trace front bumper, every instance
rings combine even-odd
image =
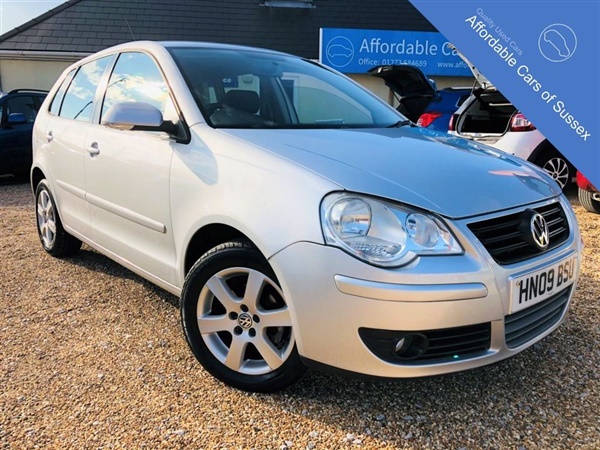
[[[549,326],[516,341],[511,336],[517,314],[510,315],[510,278],[548,266],[570,256],[580,254],[582,245],[575,219],[569,208],[565,206],[571,230],[569,238],[560,247],[532,259],[508,266],[497,265],[461,221],[449,223],[465,249],[464,255],[450,256],[422,257],[405,267],[396,269],[382,269],[367,265],[336,248],[305,242],[293,244],[272,257],[271,263],[281,284],[291,311],[295,337],[300,355],[311,361],[346,371],[378,377],[394,378],[426,376],[460,371],[485,365],[510,357],[550,334],[563,321],[576,286],[580,262],[579,257],[573,284],[561,291],[560,305],[555,308],[552,321]],[[457,329],[478,325],[489,328],[489,346],[478,353],[424,361],[394,361],[376,354],[366,343],[364,330],[395,331],[422,333],[430,331]]]

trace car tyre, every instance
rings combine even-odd
[[[552,149],[542,155],[535,163],[540,167],[557,182],[563,191],[569,186],[572,181],[575,174],[575,169],[569,161],[556,150]]]
[[[202,256],[189,271],[184,284],[181,299],[181,320],[186,339],[194,355],[206,370],[222,382],[242,390],[267,393],[284,389],[298,380],[306,369],[300,359],[295,343],[290,312],[274,272],[265,258],[248,240],[235,240],[217,246]]]
[[[581,189],[579,189],[578,194],[579,200],[582,206],[588,211],[596,213],[600,213],[600,201],[594,199],[592,192]]]
[[[82,242],[65,231],[63,227],[56,207],[56,203],[45,179],[37,185],[35,196],[36,206],[36,221],[38,234],[41,244],[46,252],[55,257],[61,257],[73,255],[81,248]]]

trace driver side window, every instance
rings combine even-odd
[[[178,121],[178,116],[170,96],[168,87],[159,69],[153,59],[144,53],[136,52],[130,52],[120,54],[111,76],[106,91],[102,108],[102,117],[115,103],[126,102],[142,102],[150,104],[160,110],[165,120]]]

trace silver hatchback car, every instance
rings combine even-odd
[[[271,392],[294,383],[309,366],[388,378],[416,377],[460,371],[492,363],[518,353],[555,330],[565,317],[578,277],[582,244],[574,214],[557,184],[539,168],[486,146],[414,126],[395,110],[347,78],[313,61],[262,49],[213,44],[174,42],[134,42],[105,50],[71,66],[63,73],[41,108],[34,126],[32,181],[36,202],[37,226],[43,249],[57,257],[75,254],[83,242],[173,294],[181,296],[181,319],[187,343],[201,364],[215,377],[240,389]]]

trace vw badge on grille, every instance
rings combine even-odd
[[[549,243],[549,231],[547,223],[543,216],[539,213],[535,213],[531,218],[530,223],[530,227],[534,242],[540,250],[544,250],[548,247]]]

